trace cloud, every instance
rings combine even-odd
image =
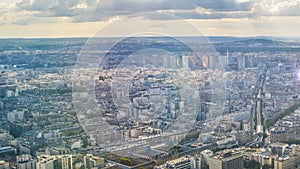
[[[212,15],[205,13],[201,13],[200,9],[208,10],[212,12],[212,13],[216,12],[245,11],[249,10],[249,2],[241,2],[234,0],[213,0],[215,1],[207,0],[191,0],[187,3],[186,1],[178,0],[172,0],[172,3],[168,0],[96,0],[23,0],[15,4],[19,10],[31,11],[38,12],[34,16],[47,17],[71,17],[74,22],[97,21],[109,20],[112,17],[135,14],[145,12],[168,11],[172,10],[176,12],[171,13],[176,16],[178,14],[179,17],[197,18],[216,18],[217,13]],[[189,12],[179,12],[184,10]],[[178,13],[175,11],[179,11]]]
[[[265,16],[263,17],[272,16],[300,16],[300,0],[259,0],[261,1],[256,1],[253,5],[252,10],[253,8],[253,14],[256,16]]]
[[[241,3],[234,0],[213,0],[215,1],[207,0],[190,0],[188,4],[186,1],[178,0],[172,0],[172,2],[165,0],[131,0],[127,1],[121,0],[101,0],[97,5],[94,10],[93,16],[95,20],[100,20],[107,19],[114,16],[126,15],[130,15],[139,13],[150,12],[164,12],[168,14],[171,14],[184,19],[197,18],[207,19],[208,18],[216,18],[216,16],[222,12],[243,11],[250,11],[250,6],[249,8],[250,2],[245,2]],[[160,20],[165,18],[154,18],[155,15],[148,18],[151,19],[158,19]],[[205,11],[210,11],[210,14],[209,14]],[[228,16],[227,14],[222,17]],[[202,11],[198,9],[203,9]]]
[[[33,20],[39,21],[42,18],[51,18],[68,17],[71,22],[107,21],[108,20],[115,17],[124,16],[147,12],[162,12],[176,16],[185,19],[209,19],[232,18],[246,18],[266,16],[300,16],[300,0],[191,0],[187,1],[179,0],[100,0],[22,0],[10,4],[10,8],[5,4],[1,6],[1,0],[0,1],[0,13],[4,16],[12,14],[15,16],[19,14],[20,15],[20,19],[8,17],[0,19],[0,23],[8,22],[25,24],[34,22]],[[165,18],[147,15],[146,14],[145,18],[157,20],[161,20],[168,19],[168,17]]]

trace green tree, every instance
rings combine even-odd
[[[172,148],[175,152],[179,153],[183,152],[183,148],[181,146],[177,145],[176,145]]]
[[[266,164],[262,166],[262,169],[270,169],[272,167],[270,165]]]
[[[247,169],[260,169],[260,163],[257,162],[253,160],[246,160],[248,159],[244,160],[244,168]]]
[[[120,163],[125,165],[130,166],[132,165],[132,159],[127,157],[121,157],[120,159]]]
[[[202,164],[201,167],[203,169],[209,169],[209,165],[206,164]]]

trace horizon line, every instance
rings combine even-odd
[[[163,37],[170,37],[168,36],[91,36],[93,37],[85,36],[69,36],[71,37],[65,36],[61,36],[63,37],[0,37],[1,40],[8,39],[69,39],[84,38],[88,38],[86,39],[93,38],[126,38],[130,37],[145,38],[150,37],[148,38]],[[225,35],[220,35],[202,36],[192,36],[186,35],[188,36],[174,36],[172,37],[190,38],[203,38],[201,37],[207,38],[212,37],[237,38],[276,38],[293,39],[300,38],[300,36],[288,36],[290,35],[284,36],[277,36],[267,35],[249,36],[243,36]]]

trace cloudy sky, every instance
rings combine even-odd
[[[153,32],[169,31],[181,36],[196,36],[200,33],[207,36],[300,36],[300,0],[0,0],[0,38],[6,38],[15,37],[19,38],[24,37],[89,37],[94,35],[98,31],[107,28],[101,35],[106,36],[125,36],[141,30],[145,30]],[[185,26],[193,25],[199,32],[191,31]],[[191,25],[186,24],[179,26],[178,22],[186,22]],[[173,17],[165,17],[159,13],[167,14]],[[117,22],[116,26],[110,26]]]

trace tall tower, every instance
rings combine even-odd
[[[189,56],[184,55],[183,57],[182,55],[182,67],[184,70],[188,70],[189,68]]]
[[[229,52],[227,48],[226,57],[226,65],[228,65],[229,61]]]
[[[238,57],[238,69],[241,70],[245,68],[246,67],[245,64],[245,56],[240,56],[242,57]]]

